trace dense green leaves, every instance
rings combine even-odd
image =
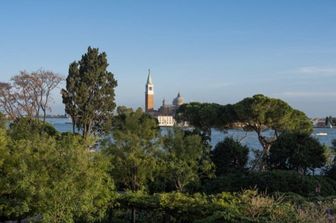
[[[26,218],[39,219],[43,222],[73,222],[77,219],[82,218],[91,221],[103,217],[111,199],[113,184],[107,172],[108,164],[107,160],[100,154],[90,152],[81,139],[75,136],[69,135],[54,137],[44,134],[22,134],[26,129],[24,128],[17,134],[10,132],[16,137],[12,138],[6,134],[4,130],[0,129],[0,148],[1,152],[0,165],[0,220],[18,220]],[[19,125],[14,128],[18,128],[23,125]]]
[[[235,112],[232,105],[227,105],[225,106],[213,103],[203,103],[193,102],[188,104],[184,104],[180,106],[176,113],[176,118],[178,122],[186,122],[193,126],[193,127],[197,128],[201,130],[205,133],[210,136],[211,134],[211,128],[224,129],[230,126],[235,119]]]
[[[211,136],[211,128],[223,129],[228,128],[233,126],[242,128],[247,131],[254,131],[258,134],[258,139],[263,148],[263,152],[256,164],[254,168],[259,167],[259,169],[264,170],[267,168],[267,160],[269,156],[269,151],[272,145],[276,140],[280,133],[286,131],[307,133],[311,133],[312,129],[312,125],[310,121],[303,112],[293,109],[285,102],[279,99],[270,98],[260,94],[248,97],[233,105],[224,105],[205,103],[200,103],[194,102],[182,105],[178,110],[176,114],[176,118],[178,122],[187,122],[194,127],[201,130],[208,135]]]
[[[209,180],[204,186],[204,191],[208,194],[216,194],[225,191],[240,192],[238,191],[255,188],[260,192],[264,192],[270,194],[277,192],[291,192],[299,194],[306,197],[316,195],[315,189],[319,183],[321,187],[320,195],[325,196],[332,196],[336,195],[336,181],[324,176],[317,176],[301,175],[295,171],[281,170],[271,170],[273,171],[261,172],[232,172],[222,176]]]
[[[306,173],[308,169],[313,169],[323,167],[326,161],[325,152],[326,148],[320,144],[318,140],[309,135],[302,133],[285,133],[281,134],[277,141],[273,145],[270,151],[270,157],[269,161],[272,168],[280,169],[284,169],[295,170],[302,173]]]
[[[163,160],[161,164],[162,164],[162,168],[160,173],[166,177],[168,181],[175,185],[175,188],[179,191],[184,191],[186,186],[192,183],[198,183],[202,175],[203,176],[211,176],[213,171],[213,165],[210,159],[209,155],[209,151],[207,151],[207,147],[203,144],[202,139],[199,135],[187,133],[180,129],[174,129],[171,131],[169,131],[167,135],[163,137],[163,147],[162,145],[163,152],[162,156]]]
[[[95,132],[106,132],[111,126],[112,119],[115,106],[115,96],[114,89],[117,85],[117,81],[114,79],[114,75],[107,70],[108,65],[107,60],[107,56],[105,52],[99,53],[98,49],[89,47],[87,53],[83,55],[81,60],[77,62],[73,62],[69,67],[69,74],[66,80],[66,89],[62,89],[62,97],[66,113],[69,114],[72,119],[73,125],[82,130],[82,133],[84,137]]]
[[[59,134],[55,128],[50,124],[42,121],[38,119],[34,119],[26,117],[21,117],[23,118],[18,118],[11,123],[9,128],[8,133],[11,138],[16,140],[21,139],[30,139],[40,135],[53,136],[55,136]]]
[[[140,109],[134,111],[120,108],[118,111],[119,113],[115,120],[113,127],[112,134],[113,139],[112,142],[107,142],[106,147],[103,151],[111,160],[112,166],[110,172],[112,176],[115,180],[119,187],[119,189],[136,191],[141,189],[145,189],[146,183],[152,180],[154,172],[156,168],[158,151],[159,147],[158,142],[159,130],[157,120],[146,114]]]
[[[225,192],[214,195],[207,195],[198,193],[189,195],[177,192],[150,195],[142,193],[130,193],[120,194],[116,199],[120,206],[120,210],[125,210],[122,212],[115,211],[112,219],[116,222],[130,222],[127,213],[127,208],[132,207],[137,208],[139,217],[137,222],[155,223],[157,222],[186,223],[214,223],[225,222],[230,223],[243,222],[247,223],[260,222],[266,222],[303,223],[326,222],[325,212],[326,208],[335,208],[335,204],[333,204],[332,199],[318,202],[311,202],[295,194],[271,196],[261,194],[254,190],[247,190],[239,193],[229,193]],[[299,199],[300,203],[296,203]]]
[[[217,144],[212,152],[212,156],[211,158],[216,168],[216,175],[218,176],[223,175],[231,171],[239,171],[243,170],[248,160],[248,154],[249,150],[248,147],[242,145],[237,141],[232,138],[226,138],[225,140],[220,142]]]

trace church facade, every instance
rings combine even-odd
[[[176,111],[183,103],[184,105],[184,98],[180,95],[182,94],[178,93],[176,98],[174,99],[172,104],[167,104],[164,98],[163,102],[162,100],[162,105],[156,110],[155,111],[154,104],[154,86],[151,75],[150,70],[148,70],[148,74],[145,91],[145,112],[157,118],[159,123],[159,126],[165,127],[169,127],[173,126],[177,123],[176,122],[174,118]]]

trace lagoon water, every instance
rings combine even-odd
[[[212,131],[211,144],[214,146],[220,141],[227,137],[232,137],[236,139],[241,140],[241,143],[248,146],[249,148],[260,149],[261,147],[258,140],[256,133],[252,132],[246,132],[242,130],[238,129],[231,129],[225,132],[218,131],[214,130]],[[332,145],[332,140],[336,138],[336,128],[315,128],[313,134],[314,138],[315,137],[323,144],[330,146]],[[72,132],[72,125],[69,119],[59,118],[46,119],[47,121],[53,125],[58,131],[63,132]],[[319,133],[327,133],[327,135],[316,135]]]

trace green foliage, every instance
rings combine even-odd
[[[98,49],[89,47],[87,53],[83,55],[80,61],[70,64],[69,69],[69,74],[66,80],[66,90],[62,88],[62,94],[63,102],[65,105],[65,112],[71,116],[74,127],[76,126],[81,129],[84,137],[95,132],[105,132],[110,129],[113,115],[113,111],[115,108],[115,94],[114,89],[117,85],[117,82],[114,78],[113,74],[107,70],[108,65],[106,52],[100,53]]]
[[[230,222],[235,222],[239,215],[239,211],[237,206],[239,203],[238,197],[228,193],[223,193],[216,195],[207,196],[207,195],[197,193],[192,195],[189,195],[178,192],[174,192],[170,193],[165,193],[150,195],[142,193],[127,193],[119,195],[116,200],[119,203],[120,207],[126,209],[133,206],[137,210],[139,217],[144,216],[143,213],[155,213],[155,220],[153,221],[152,215],[148,214],[152,218],[143,218],[145,219],[138,218],[138,222],[195,222],[198,220],[206,217],[217,211],[221,211],[225,214],[225,218]]]
[[[218,143],[212,151],[212,156],[211,158],[216,168],[216,175],[218,176],[223,175],[233,170],[243,170],[248,160],[248,155],[249,151],[248,147],[242,145],[237,141],[232,138],[226,138],[226,139]]]
[[[4,115],[2,115],[4,114],[0,112],[0,128],[5,128],[6,126],[6,120]]]
[[[1,130],[0,138],[1,144],[0,148],[1,152],[0,167],[0,218],[3,220],[18,220],[29,217],[38,217],[43,222],[73,222],[79,218],[89,221],[102,218],[111,199],[112,182],[107,173],[107,160],[99,154],[95,154],[88,151],[80,138],[72,136],[66,136],[57,139],[43,135],[33,135],[29,138],[11,139]]]
[[[8,132],[11,138],[15,140],[24,139],[29,139],[39,135],[56,136],[58,133],[56,129],[50,124],[46,122],[44,122],[38,119],[34,119],[26,117],[22,117],[15,120],[10,124]]]
[[[293,171],[273,170],[275,171],[245,173],[236,172],[210,180],[207,184],[204,185],[204,188],[207,193],[219,193],[223,191],[238,191],[246,189],[256,188],[260,191],[269,193],[280,192],[293,192],[299,194],[303,196],[308,196],[315,195],[315,190],[318,183],[321,187],[321,191],[319,195],[324,196],[336,195],[336,181],[324,176],[303,176]]]
[[[197,193],[189,195],[177,192],[150,195],[142,193],[131,193],[119,194],[116,200],[119,205],[114,211],[111,221],[116,222],[129,222],[129,208],[134,207],[137,211],[137,222],[144,222],[149,223],[160,222],[183,223],[216,223],[225,222],[229,223],[240,222],[246,223],[261,222],[275,223],[279,222],[290,223],[305,223],[326,222],[327,218],[324,211],[328,208],[335,208],[334,198],[330,198],[316,201],[309,200],[294,194],[278,194],[275,196],[270,196],[260,193],[255,190],[248,190],[238,193],[221,193],[214,195],[206,195]]]
[[[281,132],[287,131],[312,132],[312,125],[304,113],[301,112],[292,108],[285,102],[279,99],[270,98],[260,94],[244,99],[234,105],[237,117],[237,121],[243,124],[244,129],[250,131],[254,131],[257,133],[259,141],[263,148],[262,160],[260,166],[261,170],[266,170],[267,160],[269,156],[269,151],[272,145],[276,140],[278,136]],[[268,130],[266,135],[263,131]]]
[[[176,118],[178,122],[187,122],[194,127],[201,130],[209,136],[211,135],[211,128],[216,128],[221,130],[233,126],[240,126],[249,131],[254,131],[258,134],[258,138],[263,148],[263,153],[260,158],[256,163],[254,170],[258,165],[261,170],[267,170],[267,162],[269,155],[269,151],[272,145],[276,140],[279,134],[284,131],[298,132],[307,134],[312,132],[312,125],[310,121],[303,112],[293,109],[285,102],[279,99],[270,98],[260,94],[249,97],[233,105],[221,105],[212,103],[202,103],[194,102],[180,106],[176,113]]]
[[[213,171],[213,165],[210,159],[209,154],[200,136],[196,134],[187,133],[180,129],[175,128],[171,131],[165,136],[163,138],[163,144],[162,148],[163,150],[161,168],[160,172],[171,184],[175,185],[175,188],[179,191],[184,191],[186,186],[192,183],[197,184],[202,176],[210,176]]]
[[[313,128],[312,123],[309,118],[308,118],[304,112],[297,110],[293,109],[291,113],[290,120],[287,124],[287,131],[297,133],[308,134],[308,135],[312,133],[313,132]]]
[[[232,105],[225,105],[225,106],[213,103],[204,103],[192,102],[188,104],[184,104],[180,106],[176,113],[176,118],[178,122],[187,122],[194,127],[200,129],[205,133],[210,136],[211,134],[211,128],[224,129],[228,127],[235,119],[235,113]]]
[[[159,130],[157,120],[146,114],[140,109],[134,111],[126,109],[118,109],[119,114],[115,117],[115,121],[113,126],[112,133],[113,141],[110,143],[106,143],[103,153],[107,155],[110,158],[112,166],[110,172],[120,189],[127,189],[135,191],[142,189],[145,189],[147,182],[153,179],[153,174],[157,165]]]
[[[326,161],[325,152],[324,146],[320,144],[318,140],[307,134],[301,133],[284,133],[279,136],[278,140],[274,143],[270,151],[270,157],[269,161],[272,168],[278,169],[282,169],[295,170],[302,173],[306,173],[308,169],[313,169],[323,167]]]

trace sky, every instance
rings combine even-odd
[[[5,82],[22,70],[33,71],[40,69],[51,70],[66,77],[70,63],[81,58],[89,46],[96,47],[108,55],[109,69],[117,78],[116,99],[117,105],[124,105],[135,108],[144,106],[144,91],[148,71],[150,67],[155,90],[155,108],[159,107],[163,99],[171,103],[179,90],[186,101],[214,102],[222,104],[235,103],[243,99],[260,93],[272,97],[283,99],[293,107],[303,111],[310,117],[336,115],[336,0],[283,0],[279,1],[261,0],[182,0],[157,1],[137,0],[90,0],[56,0],[3,0],[0,4],[0,81]],[[63,114],[64,110],[58,88],[53,94],[53,114]]]

